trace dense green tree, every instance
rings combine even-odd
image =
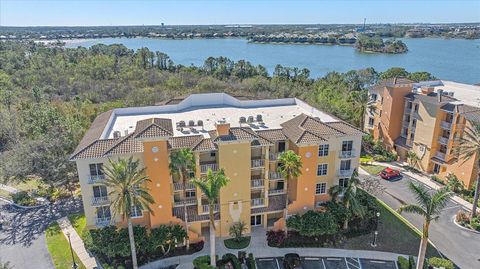
[[[381,73],[380,74],[379,78],[382,79],[386,79],[398,77],[406,77],[410,74],[403,68],[397,67],[393,67]]]

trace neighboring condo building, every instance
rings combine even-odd
[[[477,174],[475,162],[477,157],[464,161],[461,156],[457,156],[453,150],[462,135],[465,126],[470,126],[474,122],[480,122],[480,86],[456,83],[449,81],[431,81],[418,83],[402,78],[395,78],[382,81],[377,85],[369,89],[369,98],[370,102],[365,117],[365,130],[373,135],[374,139],[381,139],[387,148],[398,153],[400,160],[406,160],[407,151],[414,151],[420,159],[418,168],[425,172],[435,174],[444,179],[449,173],[453,173],[469,188],[474,184]]]
[[[184,99],[175,99],[160,106],[121,108],[109,111],[98,116],[71,157],[77,166],[87,224],[91,228],[112,224],[122,225],[120,217],[113,219],[103,169],[108,160],[132,156],[141,161],[151,181],[147,183],[155,202],[152,206],[153,214],[139,209],[134,210],[134,223],[154,228],[161,224],[182,223],[184,218],[183,201],[188,203],[189,234],[192,241],[202,235],[202,230],[208,227],[208,207],[199,190],[189,183],[184,194],[182,184],[169,173],[169,153],[182,148],[190,148],[196,156],[196,170],[191,174],[199,179],[210,169],[214,171],[223,168],[231,182],[221,190],[220,199],[216,208],[217,236],[228,236],[229,228],[233,223],[241,221],[247,224],[249,232],[252,226],[258,226],[282,228],[282,213],[285,207],[285,192],[289,193],[289,214],[302,213],[316,208],[329,199],[327,189],[338,184],[345,184],[358,166],[363,132],[336,118],[320,111],[297,99],[292,98],[264,100],[250,100],[246,98],[236,98],[224,93],[194,94]],[[279,153],[291,149],[301,156],[303,164],[301,176],[289,182],[287,191],[283,178],[277,171]]]

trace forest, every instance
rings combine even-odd
[[[74,163],[68,160],[70,155],[92,122],[98,114],[113,108],[132,106],[154,105],[171,98],[195,93],[210,92],[225,92],[236,95],[246,95],[258,98],[298,97],[321,109],[360,127],[367,104],[368,98],[366,89],[381,79],[398,76],[406,76],[418,81],[434,78],[427,72],[408,73],[404,68],[392,68],[382,73],[370,68],[342,73],[332,72],[321,78],[310,78],[310,70],[277,65],[273,74],[269,74],[265,67],[242,60],[236,62],[224,57],[206,59],[202,66],[184,66],[176,64],[164,53],[143,48],[134,51],[122,45],[97,45],[87,48],[48,47],[37,43],[7,41],[0,43],[0,181],[19,180],[35,177],[52,186],[61,186],[78,180]]]

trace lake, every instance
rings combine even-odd
[[[293,67],[308,68],[311,72],[311,77],[318,77],[332,71],[345,72],[349,70],[372,67],[379,71],[383,71],[391,67],[403,67],[410,71],[427,71],[441,79],[467,83],[480,83],[480,40],[447,39],[433,38],[411,39],[401,39],[407,44],[409,51],[404,54],[389,54],[367,53],[358,52],[352,46],[346,46],[279,44],[261,44],[249,43],[244,39],[239,38],[223,39],[192,39],[180,40],[141,38],[106,38],[102,39],[82,40],[73,40],[67,41],[67,47],[83,46],[87,47],[100,43],[108,44],[123,43],[127,48],[135,49],[146,47],[153,51],[161,51],[167,53],[175,63],[186,65],[202,65],[205,59],[211,56],[224,56],[234,60],[245,59],[254,64],[262,64],[272,73],[276,64]]]

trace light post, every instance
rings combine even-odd
[[[377,212],[376,215],[376,221],[374,234],[374,238],[372,244],[371,242],[371,246],[375,248],[377,245],[378,230],[378,226],[380,214],[380,212]]]
[[[78,267],[78,266],[75,261],[73,250],[70,237],[70,233],[67,232],[67,235],[68,239],[71,252],[72,260],[72,268],[75,269]]]

